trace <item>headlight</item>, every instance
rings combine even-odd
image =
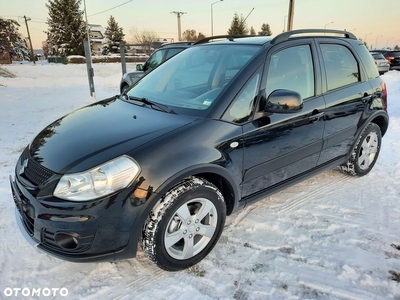
[[[132,159],[126,156],[122,156],[92,169],[81,173],[67,174],[62,177],[56,187],[53,195],[59,198],[72,201],[86,201],[105,196],[122,189],[128,186],[136,177],[140,171],[139,165]]]

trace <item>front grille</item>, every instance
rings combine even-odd
[[[21,157],[20,175],[27,179],[31,182],[36,185],[36,186],[41,184],[48,179],[53,175],[53,172],[48,169],[44,167],[33,159],[29,154],[29,148],[28,146],[22,154]]]

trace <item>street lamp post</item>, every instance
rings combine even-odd
[[[391,38],[387,39],[386,45],[386,49],[388,46],[388,41],[394,38],[392,36]]]
[[[331,24],[335,23],[332,21],[332,22],[325,24],[324,29],[326,29],[326,26],[330,24]],[[325,32],[324,35],[326,34]]]
[[[224,0],[221,0],[211,3],[211,36],[213,36],[213,5],[217,3],[221,2]]]
[[[376,37],[375,50],[377,48],[377,44],[378,38],[384,36],[382,35]]]
[[[326,26],[330,24],[331,24],[335,23],[332,21],[332,22],[325,24],[324,29],[326,29]]]
[[[371,33],[373,32],[365,34],[364,41],[365,44],[367,44],[366,41],[367,35],[373,34]]]
[[[284,16],[283,30],[282,32],[285,32],[286,22],[286,18],[289,16],[285,15],[287,16]]]

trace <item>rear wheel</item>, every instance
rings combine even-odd
[[[142,237],[142,248],[146,255],[162,269],[170,271],[175,271],[185,269],[201,261],[213,248],[217,242],[222,232],[225,221],[226,213],[226,209],[221,192],[211,183],[203,179],[195,177],[190,177],[177,185],[165,195],[161,201],[154,207],[147,220],[143,228]]]
[[[341,166],[342,171],[347,174],[357,176],[363,176],[369,173],[373,167],[378,157],[380,151],[382,134],[379,126],[373,123],[369,123],[366,127],[364,131],[359,138],[358,142],[351,155],[349,160],[346,164]]]

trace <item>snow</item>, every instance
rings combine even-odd
[[[1,67],[15,74],[16,78],[0,77],[0,232],[2,236],[0,246],[0,299],[21,299],[30,297],[15,296],[14,289],[25,288],[25,294],[34,289],[68,289],[68,297],[58,293],[50,297],[40,296],[31,298],[76,299],[365,299],[400,299],[399,275],[400,271],[400,233],[400,72],[391,71],[384,75],[389,94],[390,127],[384,138],[380,156],[373,170],[367,176],[359,178],[347,176],[336,170],[327,171],[254,204],[227,218],[226,226],[218,243],[209,256],[196,266],[184,271],[172,273],[163,271],[150,262],[140,250],[136,258],[112,263],[94,263],[78,264],[62,261],[40,252],[27,243],[17,227],[14,215],[14,206],[9,184],[9,177],[22,150],[43,127],[72,110],[96,101],[89,94],[86,66],[39,63],[35,66],[28,64],[17,64]],[[96,96],[98,100],[117,94],[121,73],[120,64],[94,64]],[[135,65],[131,64],[128,69],[135,70]],[[14,296],[8,297],[11,289]]]

